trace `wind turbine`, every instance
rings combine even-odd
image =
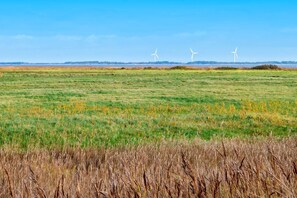
[[[192,63],[194,60],[194,56],[198,54],[198,52],[193,51],[190,47],[191,55],[191,59]]]
[[[232,51],[232,53],[234,57],[234,63],[236,63],[236,59],[238,59],[238,49],[237,47],[233,53]]]
[[[158,50],[157,48],[154,53],[152,55],[154,58],[155,63],[158,59],[159,61]]]

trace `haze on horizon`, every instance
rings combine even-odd
[[[239,61],[297,61],[297,17],[296,12],[297,2],[289,0],[279,1],[257,0],[244,1],[218,0],[177,0],[173,1],[165,0],[161,1],[111,0],[96,1],[92,0],[65,0],[61,1],[55,0],[50,1],[40,0],[13,0],[0,3],[0,62],[12,62],[16,61],[33,62],[97,61],[153,61],[152,54],[157,47],[160,60],[189,62],[191,57],[189,47],[200,53],[195,57],[195,61],[225,61],[232,62],[233,58],[232,52],[237,46],[239,49]]]

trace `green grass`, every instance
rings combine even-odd
[[[70,146],[89,147],[114,146],[156,142],[160,142],[164,140],[201,138],[208,140],[212,138],[231,137],[269,136],[267,135],[284,136],[291,135],[297,132],[297,71],[247,71],[243,70],[233,71],[198,70],[99,70],[71,69],[9,70],[1,69],[0,74],[0,146],[7,146],[20,148],[39,147],[44,148]]]

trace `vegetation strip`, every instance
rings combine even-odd
[[[0,172],[0,197],[70,197],[74,196],[79,197],[270,197],[297,197],[297,140],[295,136],[288,139],[279,140],[272,138],[264,140],[230,140],[203,142],[199,141],[178,143],[163,143],[158,146],[147,145],[143,146],[108,149],[77,149],[73,148],[60,150],[39,150],[22,153],[5,150],[0,152],[1,167]]]

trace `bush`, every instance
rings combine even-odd
[[[260,70],[280,70],[282,69],[278,66],[276,65],[266,64],[264,65],[256,66],[251,68],[251,69]]]
[[[172,70],[185,70],[190,69],[188,67],[184,66],[176,66],[169,68]]]
[[[218,70],[236,70],[239,68],[233,67],[218,67],[214,69]]]
[[[154,68],[150,66],[148,67],[144,67],[144,70],[152,70]]]

